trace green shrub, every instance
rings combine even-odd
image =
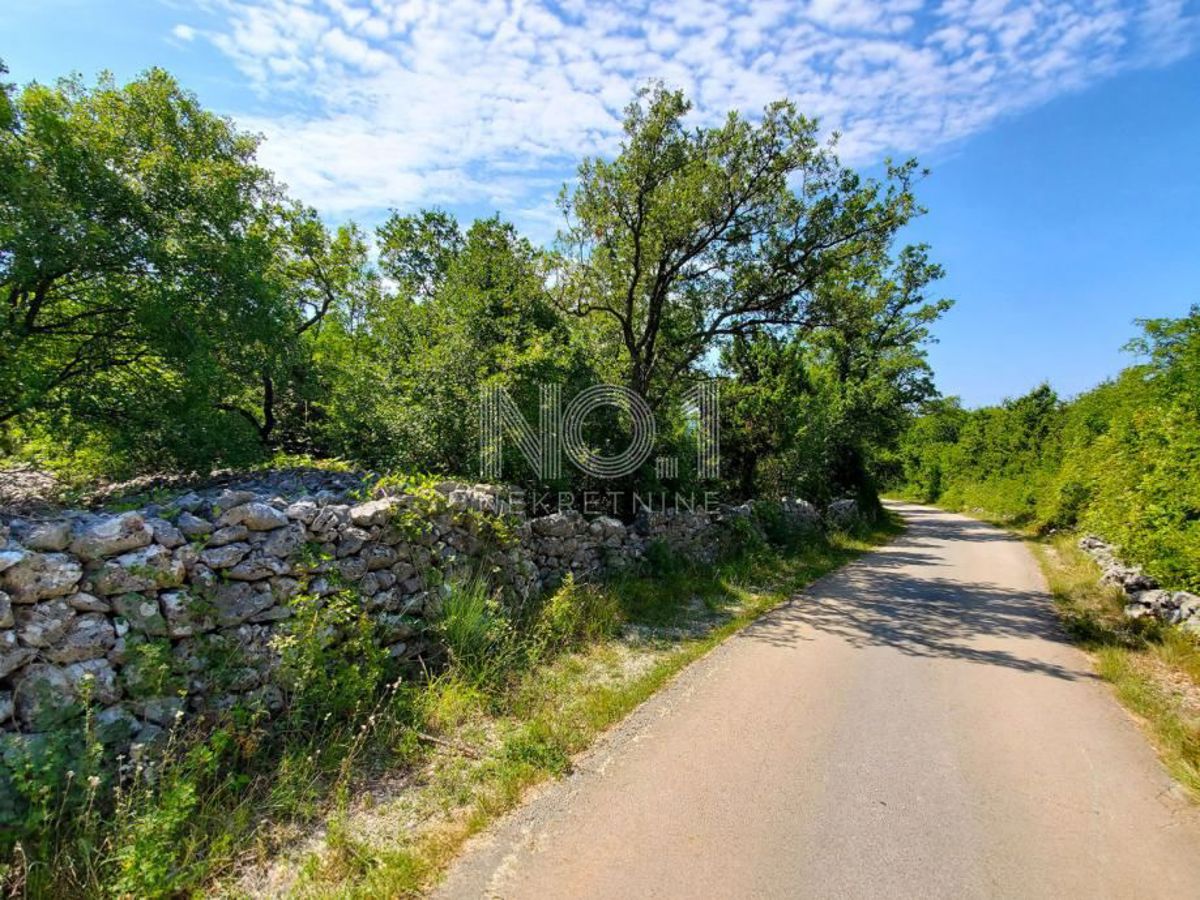
[[[623,614],[619,603],[612,592],[599,585],[577,582],[570,573],[559,588],[549,596],[542,605],[532,629],[531,641],[536,655],[543,658],[590,643],[606,639],[616,634],[622,624]]]
[[[435,630],[445,645],[453,671],[468,682],[477,685],[493,685],[499,682],[511,667],[518,651],[513,626],[502,604],[482,579],[475,578],[464,581],[446,583]]]
[[[903,446],[905,493],[953,508],[984,511],[994,517],[1041,530],[1074,527],[1094,531],[1116,544],[1127,561],[1141,565],[1167,586],[1200,590],[1200,307],[1196,307],[1183,319],[1143,321],[1145,335],[1133,344],[1149,361],[1125,370],[1116,378],[1064,404],[1045,385],[1016,400],[969,412],[946,400],[934,405],[908,429]]]
[[[376,624],[366,611],[360,597],[352,591],[343,591],[327,597],[301,594],[291,600],[293,612],[284,633],[275,638],[274,645],[280,654],[280,682],[287,694],[287,716],[295,725],[311,725],[330,718],[345,720],[370,707],[384,685],[387,675],[388,654],[378,641]]]

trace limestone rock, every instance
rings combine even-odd
[[[106,659],[90,659],[66,666],[63,671],[70,683],[76,697],[86,698],[106,706],[117,702],[121,696],[121,691],[115,671]]]
[[[36,655],[36,650],[21,646],[17,638],[16,632],[11,629],[0,630],[0,678],[8,676],[33,659]]]
[[[322,507],[312,521],[310,526],[312,531],[321,533],[334,531],[349,520],[349,507],[335,504]]]
[[[227,578],[243,581],[259,581],[275,576],[288,575],[291,570],[290,565],[285,561],[276,557],[256,553],[243,560],[226,571]]]
[[[338,571],[343,579],[348,582],[356,582],[366,574],[367,570],[367,562],[362,557],[352,556],[339,560],[337,564]]]
[[[305,533],[302,525],[293,523],[286,527],[271,531],[262,545],[263,552],[276,557],[285,558],[297,553],[305,544]]]
[[[22,561],[28,555],[27,551],[20,549],[0,549],[0,573],[2,573],[11,567]]]
[[[259,590],[247,582],[232,582],[220,585],[216,590],[213,599],[213,604],[218,624],[223,627],[236,625],[265,610],[275,603],[270,590]]]
[[[204,506],[204,499],[194,492],[189,492],[175,499],[171,505],[176,509],[180,510],[186,513],[195,513]]]
[[[152,590],[176,586],[182,583],[186,574],[184,564],[174,558],[166,548],[158,545],[151,546],[125,554],[106,562],[91,579],[94,590],[101,595]]]
[[[105,657],[116,643],[116,633],[113,625],[106,615],[95,613],[88,613],[71,619],[63,636],[55,643],[43,651],[43,656],[53,663],[66,664]]]
[[[253,491],[245,490],[238,490],[226,489],[217,497],[213,504],[215,510],[226,511],[250,502],[256,500],[257,496]]]
[[[368,571],[373,571],[387,569],[397,562],[398,558],[397,552],[391,547],[380,543],[369,547],[362,555],[366,562]]]
[[[575,532],[576,517],[567,512],[559,512],[532,520],[531,525],[536,534],[553,537],[565,537]]]
[[[186,511],[179,516],[177,523],[177,527],[182,534],[189,538],[195,538],[210,534],[214,527],[210,522]]]
[[[239,524],[222,527],[218,529],[209,536],[205,542],[205,546],[212,548],[224,546],[236,542],[244,542],[250,537],[250,530],[244,525]]]
[[[450,507],[458,509],[465,509],[497,515],[505,515],[510,511],[509,504],[491,492],[477,489],[464,487],[452,490],[447,497],[447,502]]]
[[[32,605],[20,607],[14,612],[17,633],[22,643],[30,647],[45,648],[59,641],[66,633],[76,613],[64,599],[55,598]]]
[[[370,533],[362,528],[358,527],[350,527],[343,531],[341,540],[337,544],[336,553],[337,557],[342,558],[359,552],[366,542],[370,540]]]
[[[150,543],[154,532],[139,513],[130,512],[121,515],[104,518],[85,528],[70,545],[71,551],[84,560],[102,559],[142,547]]]
[[[294,502],[285,508],[284,513],[288,518],[298,521],[306,525],[311,523],[319,511],[319,508],[315,501],[306,498]]]
[[[1188,592],[1177,592],[1175,598],[1180,621],[1186,621],[1200,615],[1200,597]]]
[[[32,550],[39,551],[61,551],[67,548],[71,540],[71,526],[69,521],[55,521],[28,523],[20,537],[21,544]]]
[[[23,556],[20,561],[6,569],[0,577],[0,587],[8,593],[13,603],[25,604],[73,593],[83,573],[81,564],[70,555],[57,553],[31,553]]]
[[[169,549],[173,549],[180,546],[186,542],[183,533],[174,525],[164,519],[156,518],[149,520],[155,542]]]
[[[166,591],[159,596],[160,605],[166,622],[166,631],[170,638],[182,638],[212,630],[217,624],[206,608],[209,604],[199,600],[186,591]]]
[[[22,725],[29,731],[49,731],[61,723],[65,715],[70,712],[75,700],[74,686],[64,669],[54,665],[39,663],[26,667],[14,690],[15,713]]]
[[[201,562],[211,569],[218,570],[232,567],[242,560],[250,551],[250,545],[242,543],[234,543],[216,547],[211,547],[200,552],[199,557]]]
[[[116,598],[114,602],[117,611],[126,621],[132,630],[152,636],[164,636],[168,633],[166,620],[161,611],[157,597],[134,593],[127,593]]]
[[[297,595],[301,589],[301,583],[297,579],[286,576],[280,576],[269,579],[272,595],[277,603],[284,603]]]
[[[387,524],[392,518],[396,509],[403,505],[401,499],[396,497],[389,497],[363,503],[350,508],[349,517],[353,525],[363,528]]]
[[[67,597],[67,601],[75,611],[81,612],[110,613],[112,608],[108,602],[86,592],[78,592]]]
[[[223,512],[217,521],[219,526],[242,525],[252,531],[266,531],[282,527],[288,524],[287,516],[282,512],[263,502],[248,502],[234,507]]]

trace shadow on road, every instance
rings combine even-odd
[[[888,548],[865,557],[806,592],[744,632],[748,639],[784,645],[816,639],[815,631],[838,636],[855,648],[889,647],[914,657],[957,659],[1071,680],[1094,678],[1091,672],[1037,659],[1038,639],[1058,644],[1068,642],[1045,596],[1037,592],[1015,590],[989,582],[968,580],[948,550],[954,541],[1020,544],[1018,539],[992,528],[932,510],[904,508],[909,530]],[[994,564],[1001,570],[1017,556],[998,552]],[[1029,639],[1029,645],[1003,639]]]

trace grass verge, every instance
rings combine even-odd
[[[1099,675],[1112,684],[1118,700],[1141,719],[1168,770],[1200,801],[1200,643],[1181,629],[1145,619],[1129,620],[1123,616],[1124,596],[1119,588],[1100,584],[1098,566],[1076,546],[1076,535],[1061,534],[1029,541],[1041,565],[1061,619],[1074,640],[1093,657]]]
[[[354,793],[361,800],[333,811],[324,827],[298,840],[298,849],[248,868],[236,883],[225,885],[230,894],[320,897],[389,897],[415,895],[434,882],[466,840],[516,805],[531,786],[570,771],[572,757],[666,684],[681,669],[809,583],[897,533],[901,526],[893,522],[855,537],[843,535],[785,550],[761,550],[715,567],[676,567],[651,577],[627,577],[589,588],[591,608],[620,609],[621,627],[610,635],[585,641],[493,683],[453,670],[429,685],[420,700],[424,750],[401,784],[361,782]]]

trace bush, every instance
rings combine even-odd
[[[1128,561],[1139,564],[1167,586],[1200,590],[1200,310],[1197,306],[1184,319],[1144,321],[1145,336],[1134,344],[1150,361],[1125,370],[1116,379],[1063,404],[1045,385],[1021,398],[970,412],[943,400],[910,426],[903,446],[905,493],[954,508],[985,511],[995,517],[1043,530],[1078,527],[1099,533],[1117,545]]]
[[[446,583],[435,627],[448,652],[451,668],[456,675],[477,686],[492,686],[498,684],[510,669],[518,652],[512,624],[502,604],[482,579],[475,578],[464,581]]]
[[[348,720],[374,703],[387,677],[388,654],[378,640],[376,624],[366,611],[360,597],[349,590],[327,597],[303,594],[292,599],[293,613],[285,633],[275,638],[275,646],[280,654],[280,682],[287,693],[287,717],[292,724],[301,727],[310,726],[328,719]]]
[[[546,658],[583,645],[609,638],[618,632],[623,620],[623,615],[619,602],[611,592],[598,585],[576,582],[569,573],[563,583],[542,605],[532,631],[532,641],[536,657]]]

